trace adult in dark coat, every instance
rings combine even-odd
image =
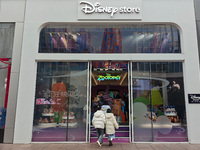
[[[119,122],[120,114],[121,116],[122,106],[124,106],[124,105],[120,96],[118,95],[117,94],[113,101],[112,113],[115,114],[113,115],[117,117],[117,122]]]

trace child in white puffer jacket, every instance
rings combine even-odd
[[[106,119],[106,124],[105,122],[106,128],[106,133],[108,134],[109,146],[110,146],[114,145],[112,143],[112,139],[116,138],[115,137],[115,128],[117,129],[119,128],[118,123],[117,123],[115,118],[111,110],[112,109],[107,109],[107,112],[105,117]]]
[[[98,105],[97,110],[94,114],[94,116],[92,122],[93,126],[96,128],[98,140],[97,139],[97,143],[100,147],[101,146],[103,142],[102,138],[103,138],[105,123],[105,116],[103,110],[102,112],[100,105],[99,107]]]

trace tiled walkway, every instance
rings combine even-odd
[[[167,143],[157,143],[151,144],[153,143],[148,144],[144,143],[128,144],[120,143],[116,143],[112,146],[111,147],[106,143],[101,147],[97,147],[99,146],[95,143],[90,143],[84,144],[80,143],[78,144],[76,143],[72,144],[66,143],[68,144],[37,144],[33,143],[35,144],[0,144],[0,150],[101,150],[99,149],[104,150],[139,150],[200,150],[200,144],[196,144],[180,143],[173,143],[175,144]]]

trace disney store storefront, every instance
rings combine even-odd
[[[167,62],[145,61],[141,62],[131,61],[103,60],[105,61],[75,62],[37,62],[37,72],[33,131],[32,141],[36,142],[57,141],[78,141],[82,142],[88,139],[92,142],[96,140],[96,132],[90,124],[90,120],[92,120],[94,98],[102,96],[105,101],[112,107],[112,102],[116,95],[120,95],[125,105],[120,117],[120,127],[116,133],[116,142],[128,142],[132,139],[139,142],[187,142],[187,125],[185,104],[182,62],[175,61],[171,62]],[[81,25],[75,26],[67,25],[48,25],[43,28],[40,33],[39,53],[86,53],[91,55],[96,54],[108,54],[120,55],[124,53],[151,53],[149,54],[158,53],[161,55],[168,53],[181,53],[180,38],[179,30],[174,25],[166,24],[122,25],[111,25],[113,26],[103,25],[99,26]]]
[[[64,17],[49,16],[45,12],[42,17],[34,18],[25,26],[24,41],[26,43],[28,36],[32,35],[33,43],[26,44],[22,47],[22,65],[19,89],[16,125],[14,143],[28,142],[96,142],[97,138],[96,131],[91,123],[95,111],[94,103],[102,99],[107,102],[112,108],[112,104],[117,95],[121,97],[124,105],[119,118],[119,128],[116,132],[116,138],[113,142],[127,143],[130,142],[186,142],[191,141],[193,130],[188,122],[192,122],[189,113],[190,107],[198,104],[188,104],[188,94],[198,93],[198,91],[187,89],[191,85],[188,80],[192,69],[188,66],[198,61],[195,56],[193,60],[186,55],[193,55],[187,52],[191,51],[196,54],[198,51],[196,46],[192,50],[187,47],[192,43],[186,33],[195,36],[195,32],[188,29],[188,27],[194,27],[194,23],[185,24],[178,14],[170,17],[164,13],[166,8],[158,8],[159,4],[149,4],[161,14],[156,14],[147,7],[148,2],[137,0],[130,8],[131,1],[125,1],[122,8],[120,3],[113,4],[112,2],[97,3],[93,0],[89,2],[72,2],[67,4],[70,6],[76,6],[78,10],[78,20],[76,15],[72,14],[71,18],[67,15],[69,21],[60,19]],[[28,127],[28,135],[19,136],[19,132],[23,128],[18,124],[22,117],[29,116],[30,120],[22,126]],[[168,2],[167,6],[173,3],[174,7],[172,9],[182,13],[184,9],[172,2]],[[30,102],[25,115],[19,108],[29,103],[26,101]],[[28,17],[31,17],[31,2],[27,3]],[[28,80],[27,75],[34,80],[30,82],[29,87],[25,89]],[[27,66],[31,67],[26,75],[22,72]],[[49,18],[49,23],[40,23],[48,16]],[[195,75],[191,82],[196,83],[195,80],[199,83]],[[27,59],[28,55],[29,61],[24,64],[23,60]],[[28,100],[23,97],[30,94]],[[38,14],[41,10],[45,6],[41,5]],[[103,141],[107,142],[107,134]],[[51,5],[46,2],[46,6]],[[94,12],[90,12],[93,7]],[[183,5],[186,7],[186,1]],[[116,7],[107,7],[112,5]]]

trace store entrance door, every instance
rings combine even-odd
[[[131,132],[130,128],[129,117],[130,112],[129,111],[129,94],[129,73],[128,69],[129,67],[129,63],[127,62],[102,61],[101,61],[97,62],[92,62],[91,73],[91,101],[90,99],[91,107],[91,114],[90,121],[92,121],[94,113],[97,111],[97,105],[102,106],[102,105],[106,105],[110,106],[111,109],[113,114],[114,114],[119,125],[119,129],[117,129],[115,134],[116,138],[113,142],[119,142],[121,143],[130,142],[129,129]],[[90,141],[92,142],[96,142],[97,140],[97,133],[91,122],[90,127]],[[108,142],[108,138],[107,140],[108,135],[106,133],[106,138],[103,139],[104,142]],[[122,101],[120,102],[122,103],[115,102],[118,100]]]

